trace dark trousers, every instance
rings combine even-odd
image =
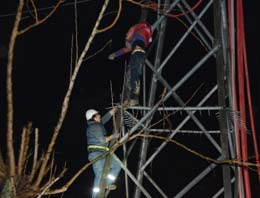
[[[143,67],[145,63],[145,54],[144,52],[136,51],[131,55],[129,63],[127,67],[127,71],[126,74],[124,87],[123,94],[123,100],[139,100],[140,90],[140,75],[141,77]]]

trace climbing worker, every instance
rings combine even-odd
[[[103,125],[110,120],[117,110],[117,108],[113,108],[102,117],[99,112],[94,109],[90,109],[86,111],[86,117],[88,126],[87,127],[87,134],[88,154],[88,158],[90,162],[95,159],[109,150],[108,146],[110,141],[119,137],[119,133],[114,133],[107,137],[107,132]],[[92,198],[97,198],[100,190],[100,185],[102,177],[104,167],[106,159],[105,156],[97,161],[92,165],[95,176],[92,195]],[[107,190],[115,190],[116,186],[114,183],[119,173],[121,168],[119,164],[112,158],[111,162],[110,171],[107,176],[106,187]]]
[[[152,33],[151,26],[146,22],[141,22],[132,26],[128,31],[126,35],[125,42],[125,47],[109,55],[109,60],[112,60],[126,53],[131,52],[129,63],[127,67],[126,77],[123,90],[123,106],[133,106],[139,104],[140,86],[140,76],[142,73],[142,68],[145,63],[145,50],[149,45],[152,40]]]

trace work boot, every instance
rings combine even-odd
[[[112,191],[110,190],[116,190],[117,186],[115,184],[111,184],[111,185],[106,186],[106,190]]]

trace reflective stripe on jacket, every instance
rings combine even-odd
[[[88,150],[103,150],[107,151],[110,149],[108,147],[96,145],[89,145],[88,148]]]

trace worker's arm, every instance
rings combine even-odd
[[[117,110],[116,106],[115,108],[114,106],[112,109],[105,114],[102,118],[102,123],[104,124],[110,120],[113,115],[114,115]]]
[[[112,60],[118,57],[127,53],[131,51],[131,48],[125,47],[123,48],[122,48],[111,54],[110,54],[108,58],[110,59],[108,60]]]
[[[120,138],[119,137],[119,133],[114,133],[111,135],[106,137],[106,142],[108,142],[114,139]]]

